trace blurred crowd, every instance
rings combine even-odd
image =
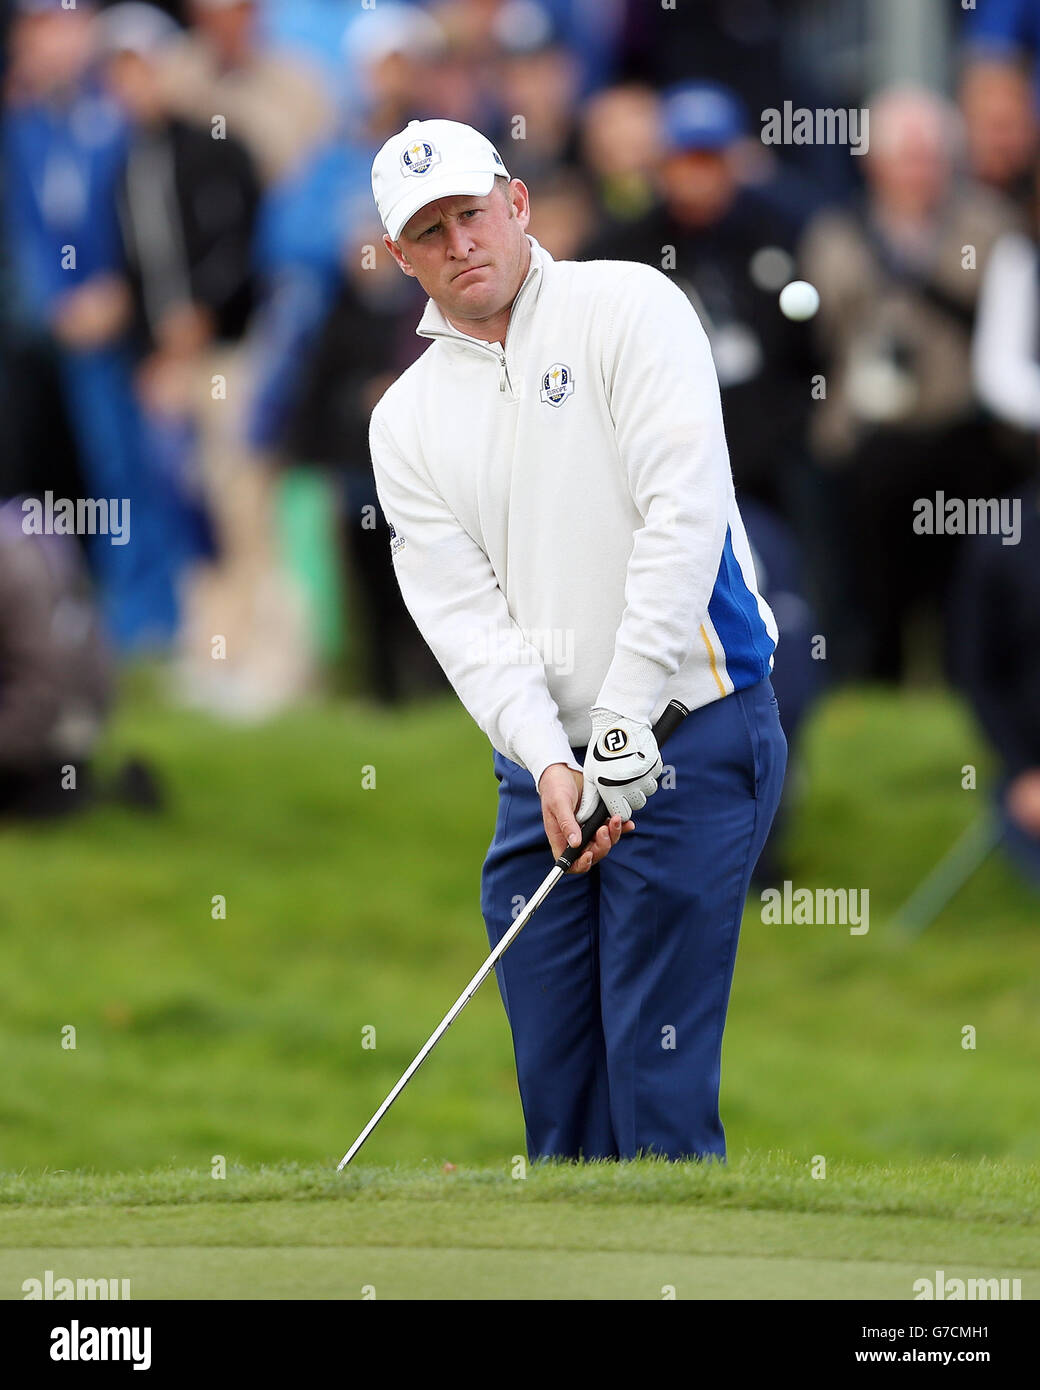
[[[718,370],[738,496],[782,638],[775,679],[790,739],[824,680],[903,680],[930,663],[968,690],[1017,787],[1017,823],[1040,838],[1040,652],[1037,445],[1040,417],[1039,0],[927,4],[948,68],[940,85],[911,85],[877,69],[877,6],[857,0],[471,0],[284,0],[192,0],[163,4],[10,0],[0,34],[4,107],[0,225],[0,770],[72,757],[60,731],[101,726],[107,682],[82,678],[83,633],[113,661],[138,653],[163,655],[178,699],[231,717],[258,718],[284,707],[347,665],[360,688],[384,703],[438,688],[443,679],[400,603],[367,455],[367,416],[386,387],[421,351],[422,292],[386,255],[371,199],[369,165],[380,144],[414,117],[449,117],[483,129],[533,195],[531,233],[556,259],[633,258],[659,266],[683,287],[706,325]],[[914,532],[914,502],[944,497],[1021,499],[1020,541]],[[23,499],[130,499],[130,538],[25,536]],[[763,111],[867,108],[870,146],[763,142]],[[24,638],[18,551],[60,555],[66,586],[51,584],[52,640]],[[816,318],[794,323],[778,310],[778,292],[795,277],[811,281],[822,297]],[[98,626],[71,621],[71,591],[93,595]]]

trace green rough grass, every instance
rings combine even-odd
[[[817,1180],[790,1154],[745,1155],[725,1166],[655,1162],[534,1165],[520,1178],[514,1169],[356,1168],[343,1174],[295,1165],[231,1169],[221,1181],[202,1171],[171,1169],[150,1174],[10,1176],[0,1183],[0,1296],[22,1297],[22,1282],[53,1269],[55,1277],[130,1278],[133,1298],[663,1298],[723,1298],[908,1299],[916,1280],[944,1269],[948,1278],[1018,1278],[1025,1299],[1040,1296],[1040,1261],[1037,1257],[1040,1173],[1030,1164],[924,1162],[905,1167],[839,1165]]]
[[[137,749],[157,763],[168,785],[169,810],[153,820],[111,807],[64,826],[5,827],[0,835],[0,1049],[9,1061],[0,1095],[0,1171],[89,1168],[108,1172],[173,1164],[205,1167],[214,1153],[239,1163],[336,1162],[487,952],[479,905],[479,868],[492,833],[496,790],[485,740],[452,697],[387,713],[357,703],[319,704],[258,728],[230,727],[167,709],[139,680],[108,743],[107,760]],[[886,928],[886,918],[980,808],[984,793],[960,790],[962,764],[985,762],[979,739],[958,704],[944,695],[846,692],[823,704],[805,740],[806,791],[788,841],[795,885],[869,888],[871,931],[859,937],[838,926],[764,926],[752,902],[745,920],[724,1055],[723,1110],[731,1151],[782,1149],[798,1156],[873,1162],[943,1156],[1040,1158],[1034,1083],[1040,1064],[1040,901],[996,855],[919,942],[907,945]],[[524,1143],[505,1017],[493,983],[481,992],[365,1148],[363,1164],[432,1160],[503,1165]],[[61,1049],[63,1025],[76,1026],[76,1050]],[[226,920],[210,916],[215,894],[226,896]],[[976,1050],[961,1048],[964,1026],[977,1029]],[[375,1028],[376,1049],[361,1047],[364,1027]],[[363,789],[364,769],[375,769],[376,788]]]
[[[142,752],[162,769],[169,809],[154,820],[109,807],[66,825],[0,830],[0,1049],[7,1063],[0,1093],[0,1297],[22,1298],[22,1282],[49,1268],[66,1277],[131,1277],[134,1298],[452,1297],[683,1298],[910,1298],[917,1277],[1021,1277],[1025,1299],[1040,1295],[1036,1236],[1040,1161],[1034,1106],[1040,1059],[1040,901],[997,854],[920,939],[910,944],[887,925],[891,912],[980,810],[984,793],[961,790],[961,767],[986,764],[979,738],[955,700],[938,693],[845,692],[823,703],[806,734],[804,795],[787,840],[795,886],[870,889],[870,930],[763,924],[755,901],[745,917],[724,1055],[723,1100],[731,1163],[540,1165],[512,1177],[524,1140],[507,1027],[493,984],[476,997],[345,1175],[334,1165],[487,952],[478,899],[480,865],[492,832],[496,789],[485,739],[451,698],[388,713],[355,702],[317,704],[259,728],[229,727],[165,708],[148,673],[135,679],[104,756]],[[227,1178],[210,1178],[212,1156],[226,1156]],[[226,896],[226,920],[210,915],[215,894]],[[76,1027],[76,1050],[59,1045],[66,1024]],[[976,1029],[976,1049],[961,1047],[965,1025]],[[827,1177],[811,1177],[815,1157],[827,1159]],[[375,1028],[377,1047],[362,1048],[364,1028]]]
[[[44,1172],[0,1175],[0,1220],[19,1208],[214,1206],[320,1200],[364,1204],[393,1200],[471,1203],[485,1199],[590,1204],[608,1206],[656,1206],[923,1217],[1030,1226],[1040,1225],[1040,1165],[1012,1160],[979,1161],[923,1160],[903,1166],[837,1163],[815,1178],[812,1166],[787,1153],[747,1153],[724,1164],[643,1159],[621,1162],[509,1164],[500,1168],[454,1168],[429,1164],[376,1169],[357,1162],[341,1173],[333,1167],[286,1164],[251,1167],[232,1165],[223,1178],[213,1178],[211,1169],[164,1169],[143,1173]]]

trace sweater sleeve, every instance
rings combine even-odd
[[[633,265],[618,297],[604,341],[604,381],[621,458],[632,497],[644,524],[636,532],[627,568],[624,611],[615,637],[614,655],[596,702],[628,717],[649,722],[667,681],[681,668],[698,640],[722,558],[733,491],[717,378],[705,330],[685,294],[659,270]]]
[[[559,761],[580,770],[558,716],[558,708],[547,687],[542,657],[513,620],[489,559],[419,469],[406,463],[389,438],[376,408],[370,424],[370,444],[379,503],[392,530],[392,557],[398,584],[409,612],[466,709],[495,746],[530,771],[536,786],[546,766]]]

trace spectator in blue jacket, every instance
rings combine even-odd
[[[126,151],[126,128],[117,110],[97,86],[92,69],[92,5],[65,10],[57,0],[22,0],[11,31],[3,162],[9,246],[20,296],[18,312],[55,343],[59,377],[82,462],[85,488],[94,498],[129,499],[132,523],[127,545],[93,544],[91,551],[109,629],[122,649],[167,644],[177,624],[172,551],[167,542],[160,492],[148,470],[142,428],[132,389],[132,358],[127,334],[132,302],[123,272],[115,192]]]

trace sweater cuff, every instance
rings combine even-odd
[[[581,771],[581,764],[577,763],[562,726],[556,721],[550,724],[540,721],[523,726],[514,736],[512,742],[514,758],[530,772],[536,788],[546,767],[554,763],[563,763],[577,771]]]
[[[622,650],[617,650],[596,699],[596,706],[603,707],[627,718],[649,724],[670,674],[659,662]]]

